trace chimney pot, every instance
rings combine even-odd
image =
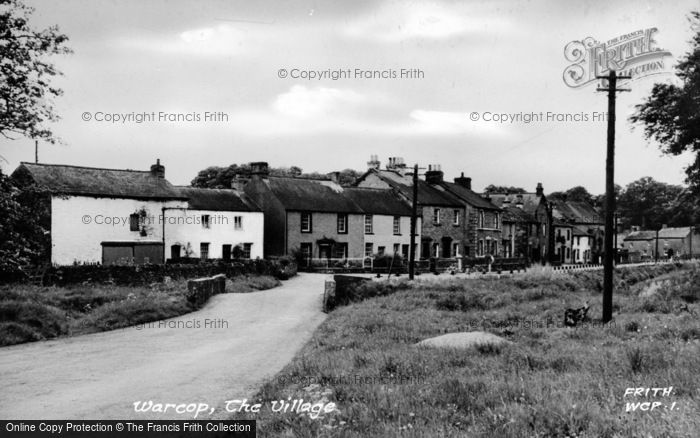
[[[160,159],[157,159],[157,160],[156,164],[152,165],[150,171],[153,176],[160,178],[165,178],[165,168],[164,166],[160,164]]]
[[[543,196],[543,187],[541,182],[538,182],[537,184],[536,191],[536,195],[539,196]]]
[[[440,169],[440,165],[429,165],[429,169],[425,175],[425,179],[428,184],[439,184],[443,182],[444,173]]]
[[[466,188],[471,190],[471,179],[470,177],[466,177],[464,176],[464,172],[462,172],[460,177],[454,179],[454,182],[459,185]]]

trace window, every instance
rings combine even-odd
[[[479,240],[477,243],[477,256],[483,256],[484,254],[484,242],[483,240]]]
[[[311,233],[312,231],[312,217],[311,213],[305,212],[306,213],[301,213],[301,232],[306,233]]]
[[[378,246],[377,252],[379,256],[381,256],[385,254],[385,246]]]
[[[440,213],[440,208],[434,208],[433,213],[433,224],[436,225],[440,225],[441,217],[440,218],[441,211]]]
[[[557,229],[557,237],[561,237],[561,229]]]
[[[300,251],[304,265],[308,266],[312,257],[312,243],[305,242],[300,244]]]
[[[202,215],[201,218],[201,223],[203,228],[210,228],[210,215]]]
[[[400,235],[401,233],[401,220],[400,216],[394,216],[393,221],[393,234],[396,235]]]
[[[479,211],[478,226],[480,228],[484,228],[484,213],[483,211]]]
[[[460,226],[461,214],[460,210],[456,209],[454,210],[453,211],[454,216],[453,219],[453,225],[456,226]]]
[[[243,258],[246,259],[250,259],[251,257],[251,255],[252,243],[244,243],[243,246]]]
[[[347,229],[348,215],[346,214],[338,214],[337,217],[337,233],[341,234],[345,234],[348,232]]]
[[[453,242],[452,245],[452,249],[451,256],[454,257],[458,257],[459,255],[459,246],[460,248],[459,242]]]
[[[393,254],[395,255],[399,255],[400,253],[400,244],[396,243],[394,244],[393,245]]]
[[[402,257],[406,260],[408,260],[410,257],[410,246],[407,244],[403,244],[402,247],[401,251]]]
[[[371,215],[365,215],[365,234],[373,234],[373,216]]]
[[[433,246],[433,251],[431,255],[431,256],[435,258],[439,258],[440,254],[440,244],[438,243],[434,243]]]
[[[242,221],[243,217],[241,216],[234,216],[234,229],[239,230],[243,228]]]
[[[140,229],[139,225],[140,217],[138,214],[135,213],[130,215],[130,231],[139,231]]]
[[[200,258],[203,259],[208,259],[209,257],[209,243],[200,243]]]
[[[365,243],[365,257],[371,257],[373,254],[373,243]]]
[[[500,218],[498,213],[496,213],[494,217],[494,228],[498,229],[499,228]]]
[[[342,243],[336,243],[333,247],[333,253],[332,257],[338,259],[343,259],[347,258],[348,250],[348,244],[344,242]]]
[[[570,230],[567,229],[566,236],[567,241],[570,240]]]

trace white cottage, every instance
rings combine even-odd
[[[187,189],[174,187],[165,178],[165,169],[159,161],[146,171],[94,168],[76,166],[22,163],[11,176],[22,184],[37,184],[50,190],[51,238],[51,263],[58,265],[93,263],[109,264],[144,263],[161,263],[175,254],[174,247],[181,246],[179,254],[184,257],[194,244],[194,256],[208,258],[225,256],[225,245],[231,245],[231,252],[239,242],[243,250],[250,249],[250,257],[262,257],[262,214],[256,206],[234,194],[223,195],[214,189],[209,197],[204,194],[210,189]],[[231,231],[217,226],[212,221],[223,219],[231,220]],[[209,227],[188,223],[187,216],[194,220],[207,219]],[[201,253],[205,243],[211,244],[209,256]],[[240,219],[242,228],[235,228]],[[234,214],[237,208],[241,209],[239,214]]]
[[[264,215],[258,206],[244,194],[231,189],[213,189],[186,187],[178,187],[179,193],[188,199],[188,208],[170,207],[165,210],[164,232],[165,238],[166,258],[176,260],[185,257],[194,257],[204,259],[213,258],[227,260],[234,258],[263,258]]]

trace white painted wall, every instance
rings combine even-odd
[[[53,196],[51,203],[51,231],[52,247],[51,262],[60,265],[69,265],[75,263],[102,263],[102,241],[129,241],[162,242],[162,226],[160,219],[163,207],[182,207],[187,205],[185,201],[164,201],[72,196],[65,198]],[[142,236],[140,232],[130,230],[129,216],[143,208],[146,210],[148,219],[146,223],[147,236]]]
[[[190,257],[200,257],[200,243],[209,242],[209,258],[222,258],[222,246],[226,244],[243,246],[243,243],[252,243],[251,252],[251,259],[263,258],[264,216],[262,212],[247,212],[213,211],[182,209],[166,210],[165,218],[165,250],[166,258],[171,258],[171,245],[179,245],[183,248],[181,256],[185,256],[185,248],[189,247],[191,251]],[[210,226],[206,229],[201,222],[201,215],[210,215]],[[235,229],[235,216],[242,216],[242,229]]]
[[[572,260],[575,263],[590,263],[591,251],[591,242],[589,236],[574,236],[573,239],[572,248],[575,255],[578,249],[578,253],[576,259]],[[587,254],[589,258],[587,261],[585,258],[586,254]],[[580,244],[577,242],[580,237]]]

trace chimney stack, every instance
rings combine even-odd
[[[523,195],[521,194],[517,194],[516,197],[516,207],[522,209],[523,207]]]
[[[371,160],[367,162],[368,170],[379,170],[380,168],[380,162],[377,155],[371,155],[370,159]]]
[[[428,170],[425,174],[425,179],[428,184],[439,184],[443,182],[443,177],[444,175],[441,169],[441,165],[429,165]]]
[[[464,176],[464,172],[462,172],[460,177],[456,178],[454,178],[454,182],[459,185],[466,188],[471,190],[471,179],[470,177],[466,177]]]
[[[543,196],[544,192],[543,191],[543,187],[541,182],[539,182],[537,183],[536,192],[536,196]]]
[[[339,171],[335,171],[330,173],[329,172],[328,176],[333,183],[340,185],[340,173]]]
[[[156,164],[152,165],[150,171],[153,176],[160,178],[165,178],[165,170],[164,166],[160,164],[160,159],[157,159],[157,160]]]
[[[269,167],[267,162],[251,162],[250,164],[251,172],[251,176],[264,178],[269,176]]]
[[[386,169],[391,171],[395,171],[401,174],[405,174],[406,168],[405,160],[401,157],[389,157],[389,161],[387,164]]]

